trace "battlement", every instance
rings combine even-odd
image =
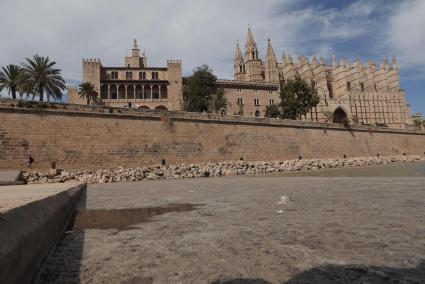
[[[167,62],[167,64],[181,64],[182,62],[182,60],[172,59],[168,59]]]
[[[85,59],[83,58],[82,60],[83,64],[91,63],[94,64],[101,64],[101,60],[99,59],[91,59],[93,58]]]
[[[73,90],[78,91],[78,86],[73,85],[70,85],[66,86],[66,89],[69,90]]]
[[[320,56],[320,61],[318,61],[317,57],[313,56],[311,63],[309,58],[303,55],[298,55],[295,63],[293,62],[293,58],[291,55],[283,53],[282,58],[282,62],[284,66],[288,65],[295,64],[299,66],[306,66],[311,65],[315,66],[322,65],[326,67],[331,67],[336,68],[340,67],[353,68],[358,67],[362,68],[366,67],[372,69],[376,69],[378,65],[372,60],[368,60],[366,65],[364,64],[358,59],[351,61],[348,59],[340,59],[338,63],[336,55],[332,56],[330,64],[327,64],[325,58]],[[384,70],[394,69],[398,69],[397,59],[393,56],[392,61],[391,65],[386,57],[379,65],[380,69],[386,69]]]

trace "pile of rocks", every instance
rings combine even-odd
[[[204,177],[233,176],[231,175],[248,175],[283,172],[304,171],[330,168],[353,167],[371,165],[382,165],[400,162],[411,162],[425,160],[425,157],[419,156],[392,156],[390,157],[374,157],[358,158],[336,159],[320,159],[276,161],[264,162],[257,162],[235,161],[210,163],[192,164],[168,165],[162,165],[133,168],[101,169],[93,171],[82,171],[69,173],[65,171],[54,173],[29,172],[23,174],[28,183],[56,183],[73,182],[77,181],[91,183],[107,183],[149,180],[172,179]]]

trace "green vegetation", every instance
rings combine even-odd
[[[50,61],[49,57],[34,55],[33,58],[26,58],[24,63],[20,66],[11,64],[2,68],[0,72],[0,91],[7,88],[13,99],[16,99],[16,94],[18,93],[21,100],[26,93],[26,97],[32,96],[30,100],[33,100],[35,96],[38,96],[40,101],[44,101],[44,95],[46,95],[49,102],[51,97],[55,100],[60,100],[62,97],[62,91],[65,90],[65,82],[61,74],[61,70],[54,68],[57,62]]]
[[[40,101],[44,101],[44,93],[46,93],[49,102],[51,96],[56,100],[62,99],[62,91],[65,90],[65,82],[61,75],[61,70],[53,67],[57,62],[50,61],[49,57],[43,57],[38,55],[34,55],[32,59],[26,57],[26,63],[23,64],[26,82],[29,86],[29,89],[32,89],[36,95],[38,95]]]
[[[213,74],[211,69],[206,65],[199,67],[194,70],[192,75],[183,79],[183,107],[185,111],[194,112],[218,112],[226,106],[226,100],[223,91],[218,89],[216,85],[217,77]]]
[[[319,97],[313,92],[312,88],[305,83],[301,78],[297,78],[294,80],[288,81],[282,88],[280,96],[281,96],[281,106],[282,112],[281,117],[285,119],[290,119],[294,120],[299,119],[304,115],[304,116],[314,107],[319,103]]]
[[[323,114],[326,118],[327,122],[333,122],[333,112],[329,111],[322,111]]]
[[[308,86],[301,78],[297,78],[294,80],[289,80],[286,84],[281,87],[281,91],[280,96],[281,98],[281,102],[279,106],[268,106],[266,110],[266,116],[272,118],[279,117],[285,119],[290,119],[294,120],[299,119],[304,116],[314,107],[319,103],[319,97],[315,93],[310,86]]]
[[[80,84],[78,88],[78,92],[81,98],[86,98],[87,100],[87,105],[90,105],[91,102],[98,103],[100,102],[99,95],[97,91],[95,90],[95,86],[90,82],[85,82],[81,84]]]
[[[413,122],[413,126],[418,129],[420,129],[425,128],[425,120],[418,119],[414,119]]]
[[[219,113],[222,110],[226,108],[227,104],[227,100],[224,94],[224,91],[222,90],[218,90],[213,94],[211,96],[211,111],[215,113]]]
[[[278,106],[273,104],[266,107],[266,111],[265,116],[269,118],[279,118],[281,115],[281,113]]]
[[[16,65],[11,64],[2,68],[0,72],[0,92],[4,89],[8,89],[9,93],[15,101],[16,98],[16,94],[23,86],[23,72],[22,68]]]

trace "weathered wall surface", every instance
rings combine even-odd
[[[356,157],[376,155],[411,154],[423,154],[425,150],[425,133],[403,130],[395,130],[359,127],[348,130],[339,125],[246,118],[224,117],[197,114],[149,112],[139,113],[124,110],[115,114],[84,111],[18,109],[3,107],[0,111],[0,169],[23,169],[29,152],[35,159],[34,170],[48,170],[52,161],[58,161],[58,167],[66,170],[79,169],[111,168],[123,165],[132,167],[160,163],[163,158],[170,164],[185,162],[192,163],[210,161],[238,160],[242,158],[248,161],[297,159],[300,155],[304,158],[317,158]]]

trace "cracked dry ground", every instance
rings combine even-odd
[[[332,178],[293,177],[270,177],[245,177],[181,180],[100,185],[91,185],[81,203],[81,210],[88,210],[83,218],[87,229],[70,231],[52,253],[38,279],[39,283],[322,283],[425,283],[425,178],[418,177],[404,178],[397,177],[363,178],[336,177]],[[138,209],[145,214],[154,208],[165,208],[171,204],[197,205],[187,210],[164,210],[129,222],[128,210]],[[103,216],[95,218],[89,214],[101,209]],[[116,223],[130,222],[123,227]]]

